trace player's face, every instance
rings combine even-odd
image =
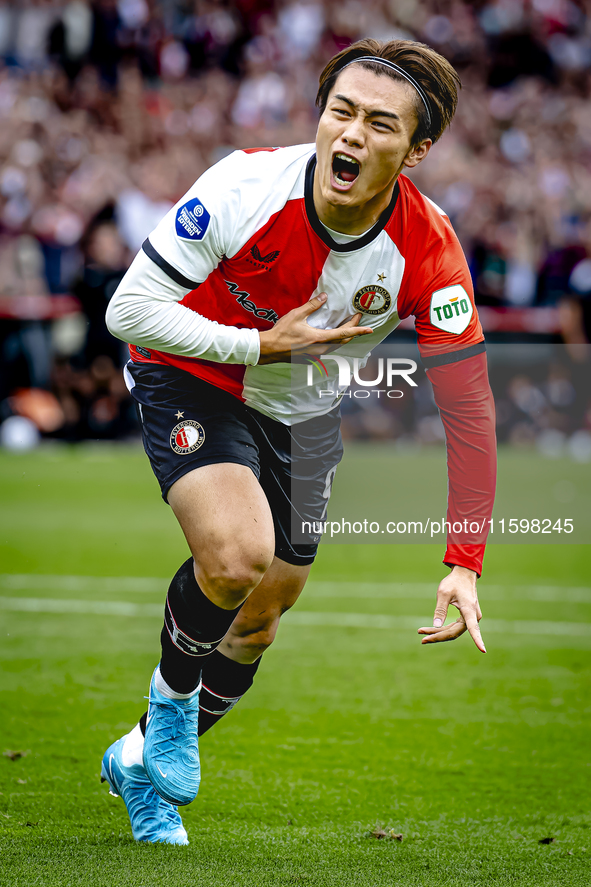
[[[320,120],[316,139],[317,157],[317,168],[315,180],[315,197],[329,204],[333,212],[341,207],[346,211],[369,204],[384,208],[388,204],[396,178],[404,166],[412,167],[418,164],[428,152],[432,141],[426,140],[418,146],[410,147],[418,122],[416,111],[416,93],[411,85],[393,80],[387,75],[378,75],[358,65],[351,65],[341,73],[329,95],[326,108]]]

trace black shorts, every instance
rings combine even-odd
[[[249,466],[258,479],[270,505],[274,523],[276,556],[290,564],[299,565],[311,564],[315,558],[336,468],[342,457],[339,409],[293,426],[287,426],[250,408],[232,395],[184,371],[168,366],[130,362],[126,365],[134,385],[131,392],[138,405],[144,446],[166,502],[168,490],[180,477],[201,466],[219,463],[233,463]]]

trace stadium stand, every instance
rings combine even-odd
[[[460,0],[283,0],[95,0],[20,0],[0,5],[0,421],[17,412],[30,417],[44,434],[68,440],[118,438],[136,434],[135,420],[119,372],[127,355],[108,336],[102,319],[105,306],[129,260],[161,216],[207,167],[237,147],[312,142],[317,118],[314,102],[318,74],[329,55],[361,36],[421,39],[448,57],[460,72],[464,86],[456,119],[428,160],[412,174],[416,184],[449,214],[467,254],[488,339],[505,336],[585,347],[591,333],[591,120],[588,109],[591,80],[591,16],[584,0],[503,0],[465,3]],[[355,410],[344,425],[351,435],[372,436],[371,427],[354,420]]]

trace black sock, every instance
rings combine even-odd
[[[204,659],[201,679],[203,683],[200,693],[199,706],[200,704],[198,731],[200,736],[208,730],[238,703],[242,697],[252,685],[256,671],[260,663],[260,658],[252,664],[244,664],[238,663],[224,656],[218,649]]]
[[[241,664],[229,659],[217,650],[204,659],[202,671],[203,686],[200,692],[200,705],[198,731],[199,737],[213,726],[240,701],[242,697],[252,685],[262,657],[252,664]],[[140,717],[139,726],[145,736],[147,711]]]
[[[162,654],[160,669],[162,677],[176,693],[190,693],[198,686],[205,658],[211,654],[223,639],[240,609],[226,610],[217,606],[209,600],[199,587],[195,579],[192,557],[183,564],[174,577],[169,588],[165,610],[165,621],[161,636]]]

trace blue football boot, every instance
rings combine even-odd
[[[140,765],[124,766],[122,759],[122,750],[126,737],[124,736],[109,747],[103,757],[101,769],[101,782],[107,781],[114,796],[122,796],[130,818],[133,836],[137,841],[186,845],[190,842],[177,809],[165,801],[157,794],[147,776],[144,768]]]
[[[158,693],[153,675],[151,683],[143,753],[144,767],[151,783],[161,797],[175,806],[187,805],[194,800],[198,792],[200,781],[200,767],[198,741],[199,691],[187,700],[170,699]]]

